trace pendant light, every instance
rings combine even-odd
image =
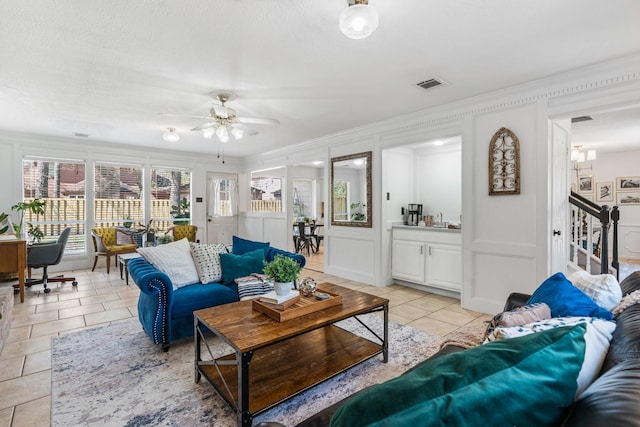
[[[178,142],[180,140],[180,136],[179,134],[175,132],[175,128],[169,128],[164,132],[162,136],[163,140],[167,142],[174,143]]]
[[[362,39],[368,37],[377,29],[379,22],[377,11],[373,7],[368,5],[368,0],[348,0],[348,7],[344,9],[340,16],[339,23],[340,30],[348,37],[352,39]]]

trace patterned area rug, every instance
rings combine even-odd
[[[236,425],[235,414],[204,378],[197,385],[194,381],[194,353],[192,340],[183,340],[174,344],[166,354],[151,343],[136,320],[83,331],[53,338],[52,349],[52,426],[83,426],[94,425],[117,426],[210,426],[223,427]],[[389,363],[383,364],[379,355],[255,417],[254,424],[263,421],[275,421],[292,426],[337,401],[363,388],[397,376],[438,350],[442,339],[434,335],[389,321],[390,349]],[[368,333],[356,320],[349,319],[337,325],[366,337]],[[230,353],[230,348],[217,339],[212,347],[217,356]],[[371,314],[366,316],[366,323],[375,325],[374,330],[382,330],[382,317]]]

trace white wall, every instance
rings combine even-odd
[[[423,215],[432,215],[436,217],[439,213],[443,213],[443,220],[447,222],[460,222],[462,211],[462,172],[461,145],[449,148],[443,147],[438,150],[431,149],[418,152],[415,157],[416,164],[417,202],[423,204]]]

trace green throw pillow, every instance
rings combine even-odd
[[[585,354],[585,324],[579,324],[572,327],[564,327],[518,338],[490,343],[435,359],[399,377],[367,389],[345,403],[336,412],[331,421],[331,427],[380,426],[528,426],[556,425],[573,402],[577,387],[577,379]]]
[[[241,255],[220,253],[220,261],[222,272],[222,284],[227,285],[234,283],[234,279],[250,275],[253,273],[262,273],[264,268],[264,249],[259,249],[245,253]]]

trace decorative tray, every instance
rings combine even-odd
[[[342,303],[342,297],[341,295],[325,291],[321,292],[328,294],[330,298],[323,300],[319,300],[314,297],[308,297],[302,296],[290,306],[284,309],[280,309],[274,304],[263,302],[258,299],[253,299],[253,309],[262,313],[280,322],[288,320],[338,305]]]

